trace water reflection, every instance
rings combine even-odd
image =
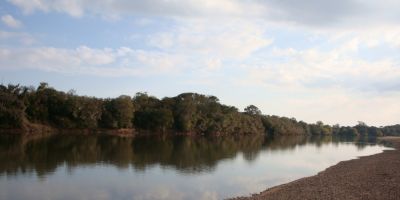
[[[211,138],[175,137],[152,137],[132,138],[103,135],[55,135],[39,139],[13,135],[1,135],[0,140],[0,173],[14,174],[35,172],[39,176],[44,176],[55,171],[58,166],[65,164],[70,168],[83,165],[98,164],[110,164],[122,169],[132,166],[135,170],[144,170],[150,166],[158,164],[162,166],[175,169],[183,173],[194,173],[209,172],[213,170],[219,161],[226,159],[234,159],[238,153],[242,153],[245,160],[249,162],[254,161],[262,150],[290,150],[302,145],[312,144],[319,146],[326,144],[344,142],[354,142],[360,150],[368,144],[376,142],[376,138],[362,138],[358,137],[342,138],[329,136],[321,137],[280,137],[267,139],[262,136],[246,136]]]
[[[252,136],[209,138],[177,137],[155,137],[127,138],[103,135],[54,135],[43,138],[26,137],[13,135],[1,135],[0,140],[0,191],[8,199],[15,199],[27,197],[34,199],[53,198],[78,199],[198,199],[202,197],[206,199],[215,199],[238,195],[244,195],[297,178],[310,175],[341,160],[379,152],[384,148],[372,148],[369,144],[377,142],[375,138],[341,138],[329,136],[325,137],[287,137],[265,138],[261,136]],[[14,187],[26,187],[27,194],[19,192]],[[51,188],[57,194],[49,194],[45,188]]]

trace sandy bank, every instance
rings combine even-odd
[[[342,200],[346,199],[351,200],[355,199],[370,200],[374,199],[395,200],[400,200],[400,137],[385,137],[380,139],[386,142],[390,142],[396,150],[387,150],[379,154],[367,156],[352,160],[339,162],[338,164],[328,168],[314,176],[304,178],[285,184],[270,188],[258,194],[248,197],[239,197],[234,199],[258,200],[259,199],[272,199],[277,200],[286,199],[290,200],[297,199],[301,200],[308,199],[335,199]]]

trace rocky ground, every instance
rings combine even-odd
[[[250,200],[266,199],[281,200],[285,199],[292,200],[298,199],[301,200],[309,199],[350,200],[358,199],[367,200],[377,199],[388,200],[400,200],[400,137],[386,137],[381,139],[392,144],[395,150],[387,150],[379,154],[362,157],[358,159],[343,161],[334,166],[330,167],[314,176],[304,178],[282,185],[270,188],[258,194],[248,197],[238,197],[233,199],[241,200]]]

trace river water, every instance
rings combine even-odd
[[[225,137],[220,138],[168,137],[151,137],[131,138],[101,135],[56,135],[40,138],[36,138],[11,135],[0,135],[0,199],[14,200],[77,199],[97,200],[106,199],[133,199],[137,200],[158,199],[204,199],[208,200],[247,195],[261,191],[269,187],[285,183],[303,177],[313,175],[322,170],[341,161],[378,153],[389,148],[376,144],[375,139],[320,137],[283,137],[267,139],[262,136]]]

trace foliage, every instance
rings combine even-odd
[[[383,135],[396,136],[400,136],[400,124],[398,124],[396,125],[388,126],[380,128],[381,132],[382,130]]]
[[[22,88],[18,85],[10,85],[6,86],[0,85],[0,128],[22,128],[23,124],[25,120],[25,110],[26,108],[24,104],[23,99],[26,93],[26,88]]]
[[[261,110],[260,112],[259,108],[253,105],[248,105],[250,106],[247,106],[244,110],[246,114],[253,115],[261,115]]]
[[[24,87],[17,85],[0,86],[0,128],[4,129],[17,128],[23,128],[30,123],[36,123],[43,124],[58,128],[96,129],[101,128],[111,129],[128,128],[159,132],[169,132],[208,135],[249,134],[266,134],[270,136],[289,135],[329,135],[333,134],[341,136],[366,136],[399,135],[400,131],[400,125],[376,128],[378,127],[369,126],[362,122],[353,127],[342,127],[338,125],[330,126],[319,121],[314,124],[309,124],[292,118],[264,115],[255,105],[249,105],[241,113],[237,108],[221,104],[217,97],[193,93],[184,93],[177,96],[160,99],[142,92],[138,93],[132,98],[126,95],[122,95],[116,98],[103,99],[76,95],[73,90],[67,93],[55,90],[46,83],[41,83],[36,89],[32,87]]]

